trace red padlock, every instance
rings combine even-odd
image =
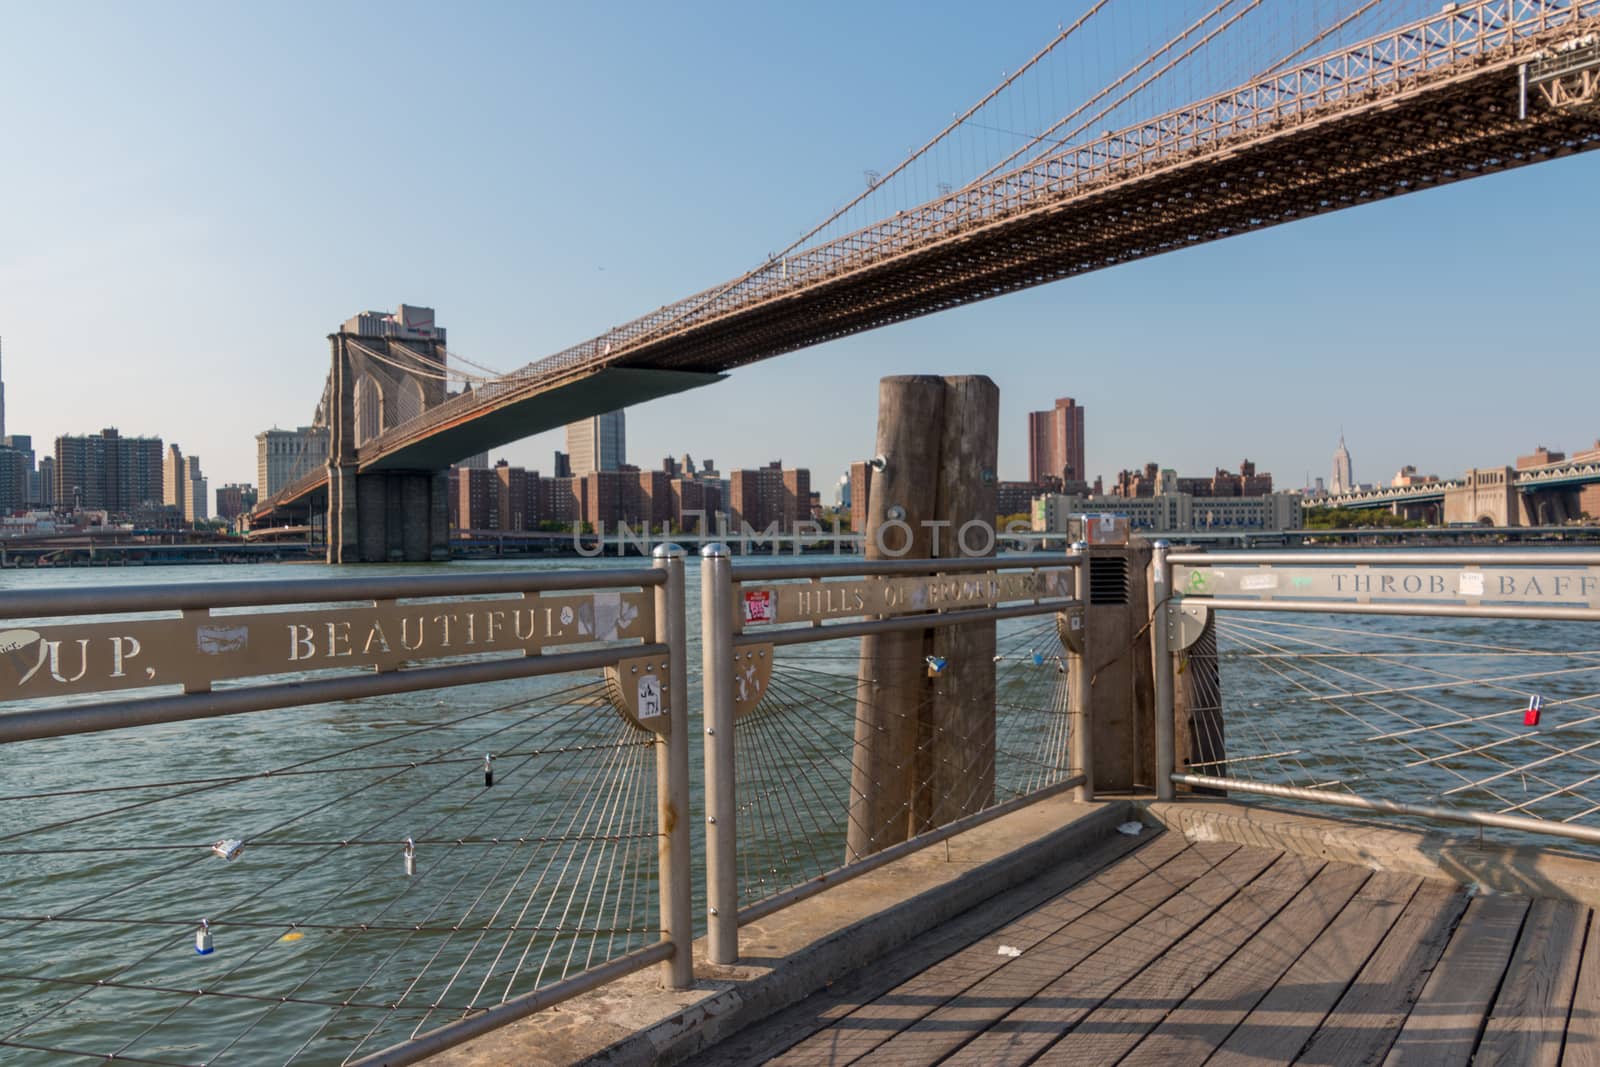
[[[1540,715],[1542,702],[1540,697],[1536,694],[1530,697],[1529,704],[1524,715],[1524,726],[1538,726],[1540,722]]]

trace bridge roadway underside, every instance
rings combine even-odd
[[[360,469],[365,472],[408,469],[440,470],[466,457],[583,419],[720,381],[727,376],[715,373],[629,368],[610,368],[531,394],[512,394],[503,405],[475,410],[470,418],[446,423],[414,441],[384,453],[370,462],[363,460]]]
[[[1518,80],[1513,59],[1393,94],[1374,93],[1251,139],[1236,135],[1237,147],[1183,152],[1084,191],[1028,207],[793,291],[684,326],[631,347],[616,361],[619,365],[721,371],[873,328],[1176,249],[1600,147],[1600,110],[1592,106],[1553,111],[1534,98],[1527,119],[1518,119]]]

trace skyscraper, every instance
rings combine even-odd
[[[5,426],[5,404],[3,374],[3,367],[0,367],[0,437],[4,437],[6,433]]]
[[[568,424],[566,428],[566,440],[572,476],[583,477],[594,471],[617,471],[625,464],[625,432],[624,411],[618,410]]]
[[[1340,494],[1353,491],[1356,487],[1353,477],[1352,461],[1341,430],[1339,444],[1333,456],[1331,481],[1328,489],[1331,494]]]
[[[1060,398],[1051,410],[1028,413],[1029,482],[1039,483],[1049,479],[1059,479],[1063,482],[1077,482],[1086,480],[1084,456],[1085,426],[1085,409],[1077,404],[1073,398]]]

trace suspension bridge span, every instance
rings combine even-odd
[[[404,376],[442,383],[450,360],[442,345],[412,349],[400,341],[333,335],[333,366],[325,406],[331,437],[329,467],[312,471],[258,506],[258,518],[327,509],[331,560],[426,558],[445,545],[442,468],[466,456],[585,417],[713,382],[741,366],[886,325],[1127,262],[1359,205],[1587,151],[1600,143],[1600,0],[1471,0],[1335,45],[1385,12],[1378,0],[1368,0],[1307,37],[1255,75],[1161,111],[1139,113],[1178,72],[1218,53],[1265,1],[1224,0],[1017,148],[998,152],[963,184],[939,182],[932,198],[888,200],[886,190],[905,182],[1106,6],[1101,0],[1024,67],[883,179],[869,173],[868,190],[815,230],[745,273],[505,375],[477,379],[470,390],[448,396],[436,389],[418,407],[364,435],[355,426],[351,397],[376,360]],[[851,209],[898,202],[908,205],[851,228]]]

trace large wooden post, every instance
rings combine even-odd
[[[995,660],[997,631],[992,621],[934,630],[931,635],[932,655],[945,660],[945,670],[933,680],[921,755],[914,833],[932,829],[989,806],[994,800],[996,747]],[[997,514],[996,483],[999,407],[999,388],[985,375],[946,378],[936,514],[941,536],[934,555],[941,558],[993,553],[994,539],[990,533]]]
[[[861,647],[846,861],[866,856],[907,838],[907,809],[916,778],[915,754],[926,672],[922,631],[863,637]],[[896,558],[929,558],[937,498],[937,477],[940,437],[932,428],[942,426],[945,396],[944,381],[936,376],[901,376],[881,379],[876,455],[884,458],[882,470],[872,470],[864,554],[868,561]]]
[[[994,628],[990,625],[962,627],[960,632],[920,631],[863,638],[861,649],[847,859],[862,857],[990,803],[994,787]],[[881,380],[877,450],[884,466],[872,472],[865,549],[866,559],[929,559],[962,555],[961,528],[974,521],[992,525],[994,517],[999,389],[987,377],[902,376]],[[967,530],[966,543],[978,551],[993,551],[986,526]],[[929,655],[943,657],[947,665],[940,677],[930,679],[926,660]]]

